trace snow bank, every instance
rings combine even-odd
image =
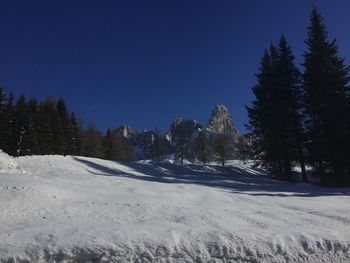
[[[287,183],[275,181],[264,175],[262,170],[251,165],[232,162],[230,167],[190,165],[181,166],[168,163],[157,164],[150,162],[122,163],[90,158],[64,156],[32,156],[15,159],[19,166],[29,173],[20,173],[16,176],[0,172],[0,262],[318,262],[350,262],[350,189],[327,189],[306,184]]]
[[[5,153],[1,150],[0,151],[0,173],[8,173],[19,172],[19,168],[18,165],[14,159],[14,158]]]

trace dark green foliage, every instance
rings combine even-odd
[[[74,115],[69,113],[63,100],[61,99],[57,102],[53,99],[49,98],[39,104],[36,99],[31,99],[27,102],[23,94],[20,96],[14,106],[14,97],[11,93],[7,98],[2,89],[0,89],[0,149],[13,156],[40,154],[80,154],[81,150],[81,133]]]
[[[273,104],[273,90],[274,84],[273,79],[272,54],[267,50],[265,50],[264,55],[261,61],[259,73],[256,75],[258,83],[253,88],[253,92],[255,96],[255,99],[252,103],[252,107],[247,107],[249,119],[249,123],[247,126],[250,131],[251,135],[255,158],[260,161],[262,165],[269,168],[273,174],[278,173],[279,168],[277,166],[279,165],[279,161],[275,152],[275,147],[276,141],[274,140],[276,125],[272,117],[274,113]]]
[[[67,145],[66,146],[66,154],[73,155],[79,155],[81,150],[81,134],[82,132],[80,128],[77,120],[74,113],[71,113],[71,114],[68,127],[66,141]]]
[[[104,148],[103,145],[103,137],[102,135],[96,128],[93,124],[90,124],[88,128],[84,131],[82,138],[82,155],[84,156],[100,158],[104,158],[105,154]]]
[[[108,129],[104,139],[104,158],[110,160],[118,160],[122,159],[122,147],[121,136],[115,132],[113,132],[109,129]]]
[[[155,131],[153,135],[152,136],[151,151],[151,155],[155,158],[158,163],[162,157],[165,153],[166,144],[167,142],[164,137],[161,133],[159,129],[155,129]]]
[[[21,95],[18,100],[15,106],[14,116],[13,119],[14,123],[14,127],[13,136],[16,138],[15,143],[14,150],[16,156],[18,156],[25,155],[29,153],[28,149],[26,148],[28,139],[28,131],[30,127],[28,110],[26,106],[26,103],[24,95]]]
[[[30,99],[27,105],[28,123],[24,144],[24,148],[25,148],[27,152],[26,154],[33,154],[35,155],[40,154],[40,150],[38,140],[38,124],[39,126],[38,117],[39,107],[38,103],[36,99]]]
[[[3,90],[1,86],[0,88],[0,149],[4,149],[5,142],[6,138],[7,131],[6,118],[6,95]]]
[[[64,155],[68,154],[68,145],[71,141],[71,122],[69,113],[66,106],[65,102],[61,97],[57,102],[56,106],[58,118],[58,122],[59,124],[57,128],[58,128],[56,136],[60,141],[60,143],[59,154],[63,154]]]
[[[58,154],[59,155],[83,155],[91,157],[104,158],[112,160],[118,160],[129,161],[135,159],[133,147],[120,134],[115,131],[108,130],[105,137],[91,124],[85,131],[81,123],[76,117],[74,113],[70,113],[63,99],[56,100],[52,98],[48,98],[44,101],[40,103],[35,99],[26,100],[24,95],[20,96],[14,105],[14,97],[11,93],[8,98],[0,87],[0,149],[13,156]]]
[[[248,135],[242,135],[241,137],[240,135],[235,143],[235,147],[236,157],[244,163],[246,163],[247,160],[249,160],[253,159],[253,153],[251,145],[250,138]]]
[[[121,135],[119,132],[108,129],[103,141],[104,149],[104,158],[110,160],[116,160],[127,161],[134,160],[133,147],[127,143],[127,141]]]
[[[194,152],[195,156],[199,162],[200,161],[204,165],[206,165],[209,159],[211,152],[211,148],[210,141],[207,135],[204,131],[200,131],[194,143]]]
[[[307,50],[304,55],[304,71],[302,75],[294,65],[294,57],[284,37],[282,37],[278,49],[272,46],[265,53],[261,62],[260,71],[257,75],[257,83],[252,90],[256,98],[251,107],[247,107],[250,121],[247,126],[251,133],[252,144],[255,156],[265,167],[269,168],[272,174],[282,179],[290,179],[292,167],[297,163],[302,167],[304,181],[306,179],[305,164],[306,160],[313,169],[315,174],[321,178],[325,185],[350,185],[350,97],[349,77],[350,68],[345,66],[344,59],[339,56],[336,41],[329,41],[327,32],[321,16],[314,6],[310,19],[310,23],[307,41]]]
[[[300,74],[294,63],[294,57],[284,37],[282,35],[278,49],[272,45],[269,50],[266,50],[261,62],[260,71],[257,75],[257,84],[253,87],[253,92],[256,98],[251,107],[247,107],[249,118],[249,123],[248,127],[251,133],[254,152],[257,159],[261,161],[261,164],[268,168],[275,177],[285,180],[290,180],[292,176],[292,168],[297,161],[302,165],[304,172],[303,144],[302,133],[303,133],[299,102],[300,98]]]
[[[46,102],[40,103],[36,118],[37,122],[37,135],[38,143],[40,154],[46,155],[47,154],[54,154],[53,147],[55,142],[53,137],[52,128],[54,127],[51,127],[50,117],[48,109],[50,108],[50,103]],[[51,106],[52,108],[52,103]]]
[[[214,140],[213,144],[213,148],[216,158],[217,162],[224,166],[226,161],[228,158],[230,150],[229,143],[230,141],[228,136],[222,134],[218,134]]]
[[[322,18],[315,7],[311,13],[308,37],[306,41],[307,46],[307,50],[304,56],[304,73],[303,77],[304,81],[306,123],[308,142],[307,147],[309,154],[309,162],[313,166],[315,173],[321,177],[324,183],[329,184],[337,184],[341,185],[350,183],[350,154],[349,139],[350,135],[349,116],[349,67],[344,65],[344,59],[339,56],[336,40],[328,41],[328,34]]]
[[[178,160],[180,160],[181,165],[185,165],[184,164],[185,159],[191,159],[191,152],[189,148],[188,142],[187,141],[182,143],[181,142],[179,139],[179,146],[178,146],[176,151],[175,158]]]
[[[45,107],[48,115],[50,127],[51,127],[50,132],[48,136],[49,141],[53,141],[55,143],[50,144],[51,146],[50,150],[50,154],[58,154],[62,155],[64,154],[65,146],[65,137],[63,131],[63,125],[60,119],[59,113],[57,108],[57,104],[55,100],[51,98],[48,98],[45,102]]]
[[[16,139],[14,136],[14,97],[12,93],[10,93],[6,104],[6,108],[4,114],[5,132],[3,132],[3,137],[1,137],[2,141],[3,148],[2,148],[5,152],[10,154],[11,155],[15,155],[15,147]]]
[[[290,48],[284,36],[282,36],[280,40],[278,52],[278,62],[276,77],[278,92],[279,117],[280,126],[283,130],[282,139],[284,140],[285,154],[284,158],[290,160],[293,167],[296,161],[300,164],[304,181],[307,180],[305,168],[304,151],[304,146],[305,140],[303,127],[302,102],[301,73],[294,63],[294,57]]]

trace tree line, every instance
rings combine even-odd
[[[319,177],[325,185],[350,185],[350,108],[349,67],[345,65],[344,58],[340,57],[336,40],[329,40],[327,30],[322,17],[315,6],[311,13],[306,42],[307,48],[303,55],[304,61],[301,70],[296,66],[293,53],[284,36],[281,36],[279,46],[272,45],[266,49],[262,58],[259,71],[256,75],[257,83],[252,89],[255,96],[251,106],[247,107],[249,119],[247,126],[251,137],[255,158],[277,178],[285,180],[291,180],[293,175],[293,168],[296,164],[300,165],[304,180],[307,180],[306,165],[311,166],[313,174]]]
[[[12,93],[7,96],[0,87],[0,149],[13,156],[17,156],[41,154],[59,154],[63,155],[70,154],[78,154],[80,150],[81,136],[77,120],[74,113],[69,112],[63,99],[56,100],[49,98],[41,102],[34,98],[27,100],[23,94],[16,100]]]
[[[91,123],[82,133],[82,138],[81,155],[90,157],[99,158],[110,160],[130,161],[135,160],[136,156],[135,155],[133,146],[116,130],[111,129],[107,129],[105,136]]]
[[[54,98],[48,98],[41,102],[34,98],[27,100],[23,94],[17,100],[11,92],[8,96],[0,86],[0,149],[12,156],[37,155],[76,155],[113,160],[130,161],[136,159],[135,149],[137,142],[128,140],[117,129],[108,129],[104,135],[92,124],[84,128],[81,119],[76,117],[75,113],[68,110],[65,101],[61,98],[56,101]],[[192,143],[181,139],[178,149],[174,149],[160,131],[156,129],[150,133],[149,142],[144,145],[148,149],[142,149],[148,153],[148,157],[158,162],[168,154],[174,153],[174,157],[183,164],[185,159],[193,161],[197,160],[205,165],[212,159],[223,165],[232,155],[232,138],[226,135],[217,135],[213,139],[202,130]],[[237,150],[237,157],[244,157],[247,152],[244,142],[240,141],[235,145]]]
[[[75,113],[69,111],[64,100],[61,98],[57,100],[49,98],[41,102],[34,98],[27,100],[23,94],[16,100],[11,92],[8,96],[0,86],[0,149],[12,156],[37,155],[78,155],[115,160],[130,160],[134,159],[133,149],[118,132],[108,129],[105,135],[96,129],[94,125],[90,125],[85,130],[81,120],[77,118]]]
[[[180,136],[178,145],[175,150],[175,160],[179,160],[182,165],[185,160],[194,161],[196,160],[204,165],[208,164],[211,161],[216,161],[219,165],[225,166],[227,160],[238,159],[245,163],[247,160],[251,160],[253,156],[248,136],[242,135],[236,137],[231,134],[210,134],[204,130],[200,130],[193,141],[186,140],[185,136],[181,138]]]

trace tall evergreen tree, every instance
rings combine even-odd
[[[6,121],[6,96],[4,92],[2,87],[0,87],[0,150],[4,150],[5,143],[6,139],[7,128]]]
[[[213,148],[214,152],[217,162],[221,164],[223,166],[225,166],[225,163],[229,156],[229,150],[230,152],[229,143],[229,137],[226,135],[222,134],[218,134],[214,139],[213,144]]]
[[[156,160],[159,164],[160,160],[164,154],[164,146],[165,144],[164,139],[159,129],[155,129],[155,133],[151,136],[153,136],[153,140],[151,146],[151,151],[152,155]]]
[[[250,142],[251,141],[249,135],[242,135],[240,136],[239,136],[235,143],[235,149],[236,157],[240,160],[245,164],[247,160],[249,160],[253,158],[253,155],[251,147]]]
[[[58,120],[59,124],[57,126],[59,130],[56,131],[57,136],[59,145],[58,153],[66,155],[68,152],[68,144],[71,143],[71,122],[68,110],[67,109],[65,102],[61,97],[57,102],[56,107],[58,116]]]
[[[74,113],[71,113],[70,120],[69,130],[67,131],[69,135],[68,134],[67,149],[67,154],[74,155],[79,155],[81,152],[81,135],[82,131],[81,131]]]
[[[62,129],[56,105],[57,105],[55,99],[49,97],[45,100],[44,104],[44,108],[46,112],[47,116],[46,115],[48,122],[49,130],[45,132],[46,139],[48,142],[49,149],[49,153],[47,154],[63,154],[62,147],[64,143],[64,138],[62,133]]]
[[[37,117],[37,128],[36,126],[37,131],[38,145],[40,154],[44,155],[49,154],[53,154],[53,145],[55,142],[53,135],[53,134],[50,121],[49,110],[52,106],[51,104],[46,101],[41,103],[40,103],[38,112]]]
[[[194,145],[194,152],[196,159],[205,165],[208,163],[211,152],[211,148],[210,141],[207,135],[204,131],[200,131],[198,135],[195,140]]]
[[[250,120],[248,127],[251,131],[255,153],[264,166],[268,168],[273,175],[281,179],[288,180],[292,179],[292,169],[296,162],[300,163],[302,168],[304,181],[306,176],[303,152],[303,128],[299,101],[301,92],[300,83],[300,75],[299,71],[294,64],[294,57],[288,45],[284,36],[282,36],[278,48],[272,45],[268,51],[265,51],[261,64],[260,71],[257,75],[257,83],[253,89],[256,99],[253,103],[252,107],[247,107]]]
[[[252,89],[256,99],[252,102],[252,106],[247,108],[249,120],[247,127],[250,131],[255,158],[264,166],[269,169],[272,174],[276,176],[282,177],[284,176],[282,164],[279,154],[278,148],[278,144],[280,140],[276,134],[278,130],[278,123],[274,116],[276,112],[275,104],[275,77],[276,49],[272,46],[269,50],[265,50],[264,54],[261,61],[259,72],[256,76],[257,78],[257,83]]]
[[[17,101],[15,107],[14,115],[13,119],[14,125],[14,130],[13,134],[15,143],[15,155],[18,156],[24,155],[28,154],[28,149],[26,143],[26,139],[28,136],[29,120],[28,111],[26,103],[25,96],[21,95]]]
[[[350,167],[349,129],[349,67],[345,66],[344,59],[339,56],[336,40],[328,41],[328,34],[322,18],[315,6],[311,12],[308,36],[306,42],[307,46],[307,50],[304,55],[304,82],[305,102],[306,124],[308,139],[309,160],[315,171],[322,179],[324,183],[331,184],[339,184],[350,183]]]
[[[290,162],[297,161],[300,165],[304,181],[307,180],[305,165],[304,146],[305,139],[304,134],[302,114],[302,102],[301,73],[294,63],[294,56],[283,34],[280,39],[279,48],[277,74],[278,82],[277,86],[279,90],[278,100],[280,120],[280,127],[283,126],[283,132],[282,136],[284,141],[284,152],[289,156],[286,156]]]
[[[84,131],[82,138],[82,155],[90,157],[100,158],[104,158],[103,135],[102,137],[102,135],[96,128],[93,124],[90,124],[88,128]]]
[[[104,138],[104,158],[110,160],[122,160],[123,158],[123,145],[121,140],[121,136],[114,131],[112,131],[108,129]]]
[[[26,124],[26,129],[25,136],[23,142],[24,148],[26,149],[26,153],[24,154],[29,155],[40,154],[38,140],[38,129],[37,131],[38,123],[38,103],[36,99],[32,98],[32,100],[31,98],[26,106],[27,110],[25,111],[27,112],[26,119],[27,117]]]
[[[16,152],[16,139],[14,135],[14,111],[15,113],[14,104],[14,94],[10,93],[7,100],[5,113],[4,117],[5,121],[4,120],[6,126],[3,143],[3,150],[10,155],[15,156]]]

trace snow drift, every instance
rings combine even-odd
[[[4,173],[5,172],[10,173],[15,172],[19,172],[19,168],[18,165],[14,159],[7,154],[0,150],[0,173]]]
[[[305,184],[293,184],[274,181],[264,175],[263,171],[233,161],[229,167],[187,165],[183,167],[172,163],[155,164],[151,162],[133,163],[121,163],[81,157],[43,156],[23,157],[14,159],[2,154],[1,160],[7,164],[17,165],[26,172],[13,175],[13,168],[0,171],[0,261],[63,262],[248,262],[350,262],[350,189],[327,189]]]

